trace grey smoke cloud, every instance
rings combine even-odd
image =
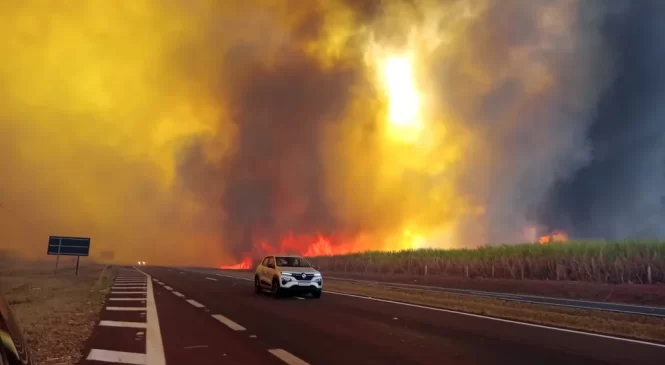
[[[622,12],[606,17],[603,22],[602,34],[616,58],[616,70],[612,84],[598,104],[598,113],[592,122],[588,137],[593,150],[593,160],[581,170],[554,190],[546,207],[545,220],[552,226],[562,226],[578,237],[617,239],[634,237],[645,238],[662,238],[665,234],[665,163],[665,74],[662,67],[662,61],[665,57],[665,26],[662,21],[665,14],[665,3],[658,1],[632,1]]]

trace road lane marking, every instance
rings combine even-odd
[[[246,329],[244,327],[224,316],[219,314],[216,314],[211,316],[231,329],[235,331],[245,331]]]
[[[184,349],[189,349],[204,348],[208,348],[208,345],[194,345],[192,346],[185,346]]]
[[[146,288],[146,286],[129,286],[131,287],[123,286],[113,286],[110,288],[115,289],[141,289],[145,290]]]
[[[372,298],[364,296],[325,290],[326,293],[344,296],[393,304],[441,312],[454,314],[471,317],[490,320],[504,323],[508,323],[531,327],[582,335],[632,343],[657,347],[661,348],[665,348],[665,345],[661,344],[631,339],[593,333],[574,330],[554,327],[510,320],[493,317],[458,311],[415,304],[408,303],[376,298]]]
[[[146,298],[109,298],[110,301],[146,301]]]
[[[164,288],[170,291],[171,290],[173,290],[173,288],[169,286],[164,286]]]
[[[207,277],[205,279],[214,281],[218,281],[216,280],[218,279]]]
[[[112,363],[117,363],[139,365],[146,365],[146,355],[141,353],[137,353],[116,351],[97,349],[92,349],[86,359],[88,360]]]
[[[98,324],[101,326],[119,327],[136,328],[147,328],[147,323],[143,322],[137,322],[117,321],[107,320],[103,320]]]
[[[281,349],[269,349],[268,352],[275,356],[286,363],[290,365],[308,365],[310,364],[292,354],[285,350]]]
[[[157,308],[155,302],[153,286],[151,279],[151,276],[139,269],[135,269],[145,275],[148,280],[147,291],[147,301],[146,306],[147,310],[146,351],[146,357],[147,361],[146,365],[164,365],[166,364],[160,326]]]
[[[205,306],[198,302],[194,300],[190,299],[187,299],[189,300],[185,300],[190,304],[194,306],[194,307],[201,308],[205,307]]]
[[[146,311],[146,307],[106,307],[106,310],[111,311]]]
[[[110,294],[140,294],[144,295],[148,293],[144,291],[111,291]]]
[[[185,297],[184,296],[182,293],[175,291],[173,291],[172,293],[177,296],[181,298]]]
[[[113,285],[124,286],[144,286],[148,284],[145,281],[141,282],[119,282],[117,281],[113,283]]]
[[[296,296],[293,298],[301,300],[305,300],[305,298]]]

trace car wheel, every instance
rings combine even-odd
[[[272,284],[271,291],[277,298],[280,294],[280,290],[279,283],[277,280],[278,279],[273,279]]]
[[[262,290],[258,276],[256,278],[255,276],[254,285],[255,293],[257,294],[261,294]]]
[[[320,290],[312,292],[312,297],[317,299],[321,297],[322,293],[322,292],[323,291]]]

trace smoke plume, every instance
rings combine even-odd
[[[35,0],[0,4],[0,29],[6,41],[0,44],[0,206],[1,248],[41,257],[48,234],[92,236],[93,253],[112,250],[119,261],[176,264],[217,265],[268,250],[331,253],[362,250],[431,247],[468,247],[486,243],[532,240],[524,233],[534,226],[568,229],[576,236],[662,235],[662,225],[640,226],[661,207],[663,136],[659,102],[664,81],[656,60],[664,53],[656,38],[646,36],[663,30],[657,20],[663,9],[658,1],[640,3],[562,0],[534,1],[432,0],[373,2],[330,0],[313,2],[253,0],[240,2],[136,0],[73,2],[56,1],[47,6]]]

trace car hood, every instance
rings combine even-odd
[[[313,268],[309,267],[289,267],[281,266],[278,268],[282,271],[288,272],[303,273],[317,273],[318,271]]]

